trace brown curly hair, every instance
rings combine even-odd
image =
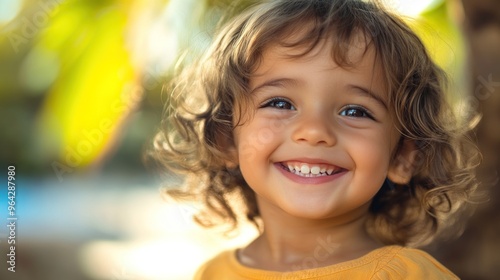
[[[304,56],[324,39],[333,41],[332,58],[341,67],[352,67],[347,55],[353,35],[363,33],[369,46],[375,49],[377,62],[381,65],[389,93],[389,106],[403,139],[413,140],[417,149],[412,164],[415,171],[408,185],[398,185],[387,181],[372,201],[367,227],[374,237],[386,244],[414,245],[427,243],[453,220],[454,215],[470,197],[477,185],[474,174],[478,153],[472,141],[467,138],[468,125],[455,116],[445,95],[446,75],[431,59],[421,41],[402,19],[383,8],[381,4],[357,0],[277,0],[255,5],[234,18],[222,28],[204,57],[183,72],[173,81],[161,128],[155,139],[151,155],[167,168],[177,174],[184,174],[184,188],[166,190],[173,197],[203,199],[207,207],[197,220],[207,226],[214,225],[216,220],[236,226],[240,212],[259,227],[259,213],[254,192],[246,183],[237,166],[230,163],[232,159],[227,149],[233,145],[233,128],[240,122],[233,112],[242,110],[249,99],[249,80],[261,61],[264,49],[274,42],[287,47],[307,46]],[[297,38],[293,43],[283,40],[292,34]],[[306,26],[309,32],[295,32]],[[235,195],[243,200],[234,200]],[[297,33],[304,34],[298,39]]]

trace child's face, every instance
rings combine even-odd
[[[240,169],[247,183],[256,193],[260,207],[275,208],[294,216],[306,218],[359,217],[367,212],[371,200],[378,191],[387,175],[391,157],[400,137],[394,125],[387,107],[387,96],[379,64],[374,66],[374,51],[370,48],[363,57],[364,43],[353,44],[349,58],[356,62],[354,68],[344,69],[336,65],[331,57],[329,44],[321,45],[305,56],[291,59],[284,55],[301,51],[277,46],[269,47],[264,53],[262,62],[250,81],[251,97],[254,102],[244,113],[242,125],[236,126],[234,134]]]

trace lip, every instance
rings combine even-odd
[[[338,167],[330,162],[329,162],[322,159],[318,159],[312,158],[302,157],[304,158],[300,158],[288,159],[281,162],[295,161],[310,164],[323,164]]]
[[[301,184],[315,185],[322,184],[333,181],[337,179],[346,174],[347,170],[342,167],[340,172],[332,174],[327,176],[309,177],[305,177],[294,174],[290,172],[284,168],[281,162],[274,163],[274,165],[283,175],[292,181]],[[339,168],[341,167],[336,166],[324,161],[319,160],[307,159],[301,158],[303,159],[294,159],[288,161],[299,161],[304,163],[313,164],[325,164],[334,166]]]

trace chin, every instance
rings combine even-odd
[[[310,203],[309,205],[302,203],[300,207],[288,205],[282,208],[285,212],[291,216],[298,218],[316,220],[329,218],[333,216],[335,211],[329,207],[325,207],[324,203],[320,204],[316,203],[311,205]]]

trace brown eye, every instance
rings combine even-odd
[[[348,107],[346,108],[340,112],[340,115],[349,117],[358,118],[367,118],[374,119],[371,115],[367,110],[361,107]]]

